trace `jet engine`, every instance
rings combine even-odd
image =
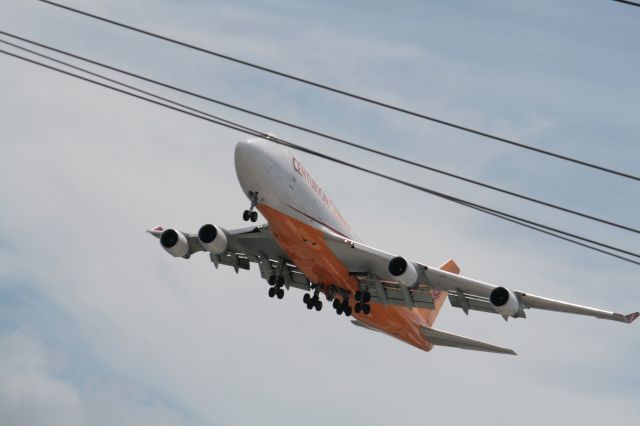
[[[410,287],[414,286],[417,282],[418,278],[418,273],[414,264],[399,256],[391,259],[388,265],[388,272],[400,283],[405,286]]]
[[[185,257],[189,252],[189,245],[186,236],[182,233],[173,229],[165,229],[160,236],[160,242],[163,248],[169,253],[175,257]]]
[[[214,225],[206,224],[199,229],[198,238],[202,246],[208,251],[217,254],[223,254],[227,249],[228,242],[226,234],[224,230]]]
[[[512,291],[502,287],[495,287],[490,294],[489,299],[495,310],[500,314],[504,316],[515,316],[520,309],[520,303],[516,296]]]

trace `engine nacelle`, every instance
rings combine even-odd
[[[222,254],[227,250],[228,242],[226,234],[224,230],[214,225],[206,224],[199,229],[198,238],[202,246],[208,251],[217,254]]]
[[[189,252],[189,245],[186,236],[180,232],[173,229],[165,229],[160,236],[160,242],[163,248],[169,253],[175,257],[185,257]]]
[[[490,294],[489,299],[495,310],[500,314],[504,316],[514,316],[520,311],[520,304],[516,295],[512,291],[502,287],[496,287]]]
[[[388,272],[400,283],[405,286],[409,287],[413,287],[417,283],[418,279],[418,273],[416,268],[413,263],[410,262],[403,258],[398,256],[391,259],[388,265]]]

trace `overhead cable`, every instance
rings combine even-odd
[[[148,82],[229,108],[315,135],[378,155],[472,184],[491,190],[551,208],[631,232],[640,234],[640,229],[614,222],[539,199],[492,185],[430,166],[426,164],[400,157],[396,155],[355,143],[346,139],[337,137],[280,119],[260,113],[169,84],[91,59],[10,33],[0,30],[0,34],[58,53],[132,77]],[[70,64],[56,60],[48,56],[0,39],[1,42],[29,52],[49,60],[54,60],[59,63],[70,66]],[[142,92],[173,104],[176,102],[146,92]],[[181,107],[190,108],[182,104],[176,104]],[[138,90],[129,86],[124,86],[131,89]]]
[[[123,28],[184,47],[204,53],[229,61],[318,88],[381,107],[387,109],[406,114],[440,124],[452,128],[534,152],[604,172],[640,182],[640,177],[624,172],[619,171],[587,161],[539,148],[462,125],[397,106],[361,95],[301,77],[224,54],[154,32],[133,26],[65,5],[48,0],[37,0],[37,1]]]
[[[258,131],[246,126],[242,126],[227,120],[223,121],[214,116],[203,115],[193,110],[188,110],[150,98],[104,83],[22,56],[0,49],[0,53],[94,84],[99,86],[155,104],[178,112],[208,121],[250,135],[269,139],[276,143],[361,171],[435,196],[511,222],[581,246],[634,264],[640,265],[638,261],[622,256],[618,253],[626,254],[633,257],[640,258],[639,254],[573,234],[513,215],[455,197],[378,172],[345,161],[298,145],[280,138],[275,138],[263,132]],[[604,250],[599,247],[606,248],[619,253]]]
[[[640,7],[640,3],[632,2],[634,1],[622,0],[613,0],[613,1],[621,3],[628,5],[639,7]]]

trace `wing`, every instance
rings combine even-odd
[[[210,260],[217,269],[220,265],[233,267],[237,273],[241,269],[250,270],[252,262],[258,266],[262,278],[266,280],[273,276],[282,276],[285,280],[285,286],[288,288],[292,287],[306,290],[310,290],[310,283],[305,276],[301,273],[293,262],[289,260],[274,238],[267,224],[253,227],[224,231],[227,239],[227,248],[221,255],[209,251]],[[188,243],[188,250],[186,254],[180,257],[189,258],[192,254],[202,251],[207,251],[202,245],[196,234],[183,233]],[[164,230],[161,225],[146,231],[158,239]]]
[[[373,303],[405,305],[410,308],[415,307],[434,308],[433,299],[445,291],[452,306],[460,308],[467,314],[472,310],[498,314],[506,318],[525,318],[525,309],[537,309],[576,314],[626,323],[630,323],[640,316],[638,312],[626,315],[532,295],[527,292],[510,290],[505,287],[494,285],[414,262],[408,262],[416,271],[416,281],[410,285],[391,274],[389,267],[391,261],[398,257],[394,255],[337,235],[327,234],[326,239],[329,246],[353,274],[360,279],[361,289],[371,292]]]

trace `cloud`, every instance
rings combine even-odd
[[[6,330],[2,338],[3,379],[28,385],[2,388],[7,413],[36,424],[41,418],[66,424],[155,423],[285,424],[372,423],[451,422],[452,412],[473,412],[477,424],[501,423],[504,418],[519,418],[519,424],[541,424],[551,415],[559,423],[597,424],[613,419],[627,423],[638,417],[638,373],[633,355],[639,348],[633,327],[536,311],[523,321],[508,321],[475,312],[468,317],[447,306],[437,327],[515,348],[521,355],[514,359],[441,348],[426,354],[377,333],[367,333],[327,310],[308,313],[296,291],[277,302],[266,297],[267,287],[254,270],[237,275],[225,267],[215,271],[205,255],[186,260],[170,258],[144,230],[159,223],[192,232],[208,221],[230,228],[245,226],[239,216],[248,203],[237,185],[232,161],[233,143],[241,135],[2,58],[1,115],[0,200],[0,254],[0,329]],[[215,42],[270,64],[323,77],[404,104],[414,102],[421,109],[455,113],[455,118],[533,137],[556,136],[564,121],[548,114],[542,101],[529,113],[506,114],[488,98],[517,98],[522,81],[535,76],[514,76],[506,67],[485,86],[494,69],[489,63],[476,74],[450,49],[420,48],[421,38],[394,52],[397,34],[335,25],[342,31],[320,26],[316,17],[259,15],[253,7],[213,9],[201,15],[181,4],[184,21],[160,7],[149,9],[147,3],[97,4],[97,9],[132,21],[144,15],[148,26],[167,28],[209,45]],[[635,270],[520,231],[402,188],[303,156],[303,160],[367,243],[435,265],[453,256],[469,276],[580,303],[633,310],[639,299]],[[17,22],[55,44],[72,46],[93,57],[115,58],[129,65],[279,115],[303,120],[396,152],[532,191],[560,196],[565,170],[521,157],[445,131],[314,94],[269,78],[83,23],[62,14],[52,22],[47,8],[15,14],[7,25]],[[335,152],[408,178],[491,203],[503,201],[479,191],[337,147]],[[277,133],[325,150],[334,146],[278,127]],[[607,192],[601,193],[607,213],[619,209]],[[477,90],[463,109],[455,106],[469,88]],[[398,71],[407,81],[386,83],[380,75],[394,76]],[[242,117],[245,123],[270,130],[275,126]],[[482,40],[463,40],[467,51],[481,47]],[[536,176],[545,174],[553,184],[541,185]],[[24,414],[12,401],[31,405]],[[298,30],[275,31],[291,22]],[[514,78],[501,88],[502,75]],[[431,38],[450,45],[455,39]],[[508,207],[534,212],[516,203]],[[422,78],[427,69],[435,79]],[[546,407],[534,414],[529,407]]]
[[[66,370],[71,368],[64,354],[50,348],[28,328],[19,328],[0,335],[0,416],[4,425],[19,426],[35,426],[39,425],[56,426],[94,425],[103,426],[128,424],[169,426],[176,425],[199,424],[157,401],[150,401],[124,384],[102,378],[84,378],[82,384],[76,384],[71,380],[63,378]]]

